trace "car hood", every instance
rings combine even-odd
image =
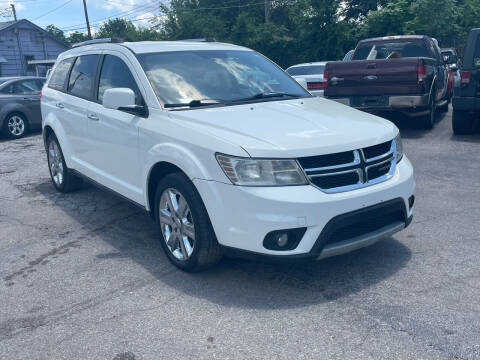
[[[259,103],[230,106],[177,111],[170,111],[171,119],[187,123],[190,128],[195,129],[204,134],[208,134],[240,146],[253,157],[291,158],[326,154],[351,150],[378,144],[393,139],[398,133],[396,126],[386,120],[354,109],[330,100],[318,98],[306,98],[280,101],[270,101]],[[214,151],[222,152],[221,148]]]

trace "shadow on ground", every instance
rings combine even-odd
[[[117,261],[122,258],[131,259],[147,270],[162,283],[190,296],[201,298],[225,306],[257,309],[296,308],[338,299],[355,293],[378,283],[393,275],[405,266],[411,258],[411,251],[395,239],[391,238],[372,246],[347,255],[316,262],[286,265],[276,265],[232,259],[225,259],[215,268],[196,274],[184,273],[171,265],[163,252],[154,223],[145,212],[105,191],[89,186],[78,192],[66,195],[57,193],[48,181],[33,186],[30,191],[37,201],[43,201],[45,205],[58,207],[79,223],[85,241],[104,241],[113,247],[116,251],[100,254],[91,254],[99,261]]]
[[[22,139],[28,138],[39,135],[42,132],[41,129],[34,129],[36,130],[32,130],[25,135]],[[0,128],[0,143],[10,141],[16,141],[13,139],[11,139],[4,135]],[[21,139],[17,139],[15,140],[19,140]]]

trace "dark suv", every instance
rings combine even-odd
[[[475,124],[478,120],[478,116],[480,112],[480,29],[474,29],[470,31],[465,51],[462,68],[460,74],[460,82],[455,83],[453,102],[453,113],[452,126],[454,134],[468,134],[473,132]]]

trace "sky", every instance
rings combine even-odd
[[[14,20],[10,10],[10,3],[15,4],[18,19],[27,19],[42,27],[53,24],[68,33],[74,30],[82,32],[86,32],[85,20],[82,0],[0,0],[0,21]],[[109,18],[122,17],[132,20],[134,24],[144,26],[149,24],[149,21],[154,15],[158,15],[158,0],[87,0],[88,14],[93,31]]]

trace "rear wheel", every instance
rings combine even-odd
[[[51,134],[47,140],[47,155],[50,174],[54,186],[59,192],[66,193],[79,189],[82,185],[83,181],[81,178],[74,174],[72,170],[68,168],[65,162],[62,150],[55,135]]]
[[[452,117],[452,128],[454,133],[458,135],[469,134],[473,133],[474,123],[474,117],[467,111],[458,110],[454,110]]]
[[[422,118],[422,127],[427,130],[428,130],[432,129],[435,123],[436,117],[436,104],[434,96],[435,92],[436,91],[433,91],[431,97],[430,95],[429,107],[429,111],[427,115],[423,117]]]
[[[191,181],[183,173],[174,173],[165,177],[157,186],[155,206],[155,219],[160,231],[161,242],[166,254],[171,262],[180,269],[191,272],[202,270],[212,266],[221,259],[221,250],[216,238],[205,207],[197,191]]]
[[[24,136],[28,129],[28,122],[26,118],[23,114],[17,113],[11,113],[5,118],[3,126],[3,131],[9,138],[14,139],[20,138]]]

